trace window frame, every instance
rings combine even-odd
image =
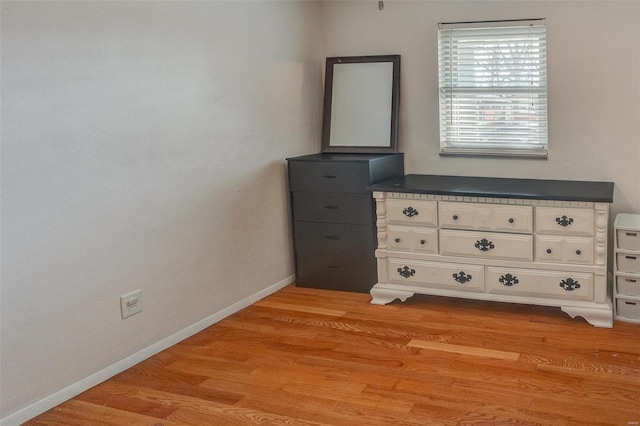
[[[547,75],[546,19],[513,20],[442,23],[438,24],[438,78],[440,155],[507,156],[534,158],[548,158],[548,108]],[[505,61],[505,75],[514,77],[512,82],[502,83],[495,81],[511,79],[487,78],[485,73],[479,72],[478,63],[464,62],[464,58],[477,61],[476,57],[482,57],[480,64],[492,63],[492,70],[503,70],[494,64],[500,60],[499,55],[503,55],[505,43],[517,44],[508,48],[514,52],[526,46],[529,50],[524,55],[520,52],[511,56],[518,58]],[[464,42],[476,49],[490,50],[489,45],[498,43],[498,39],[502,45],[491,54],[482,53],[460,54]],[[522,35],[504,39],[514,28],[517,33],[528,33],[530,38],[529,46],[521,40]],[[498,119],[492,122],[487,118],[486,109],[492,107]],[[480,41],[470,42],[467,34],[477,34]],[[478,118],[469,119],[467,106]],[[519,134],[528,142],[515,141]],[[518,115],[510,120],[506,119],[509,115]]]

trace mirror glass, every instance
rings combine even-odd
[[[322,147],[322,152],[366,152],[373,153],[397,151],[397,132],[399,89],[399,78],[400,56],[396,55],[380,56],[341,57],[327,58],[325,81],[325,92]]]

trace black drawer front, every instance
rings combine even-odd
[[[373,225],[373,205],[371,193],[355,194],[333,193],[296,192],[292,193],[294,221],[320,222]]]
[[[294,161],[289,163],[290,186],[291,191],[303,191],[365,193],[369,184],[369,172],[368,163],[336,162],[296,162]]]
[[[372,227],[368,225],[336,224],[326,223],[303,222],[294,222],[295,248],[297,253],[308,255],[322,255],[325,253],[333,253],[346,256],[357,255],[366,255],[373,256],[375,248],[374,239],[374,233]]]
[[[369,256],[355,256],[347,257],[329,253],[325,256],[298,256],[296,286],[367,293],[377,283],[376,262],[373,253]]]

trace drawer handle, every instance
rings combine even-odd
[[[338,206],[333,205],[329,205],[324,207],[326,209],[337,210],[338,208]]]
[[[339,265],[331,265],[327,267],[329,268],[327,269],[338,269],[342,267]]]
[[[638,281],[635,279],[625,278],[625,281],[628,282],[632,282],[634,283]]]
[[[476,242],[474,246],[480,250],[481,251],[485,252],[495,248],[495,246],[493,242],[489,241],[485,238],[482,239]]]
[[[625,236],[636,237],[637,235],[637,233],[628,232],[624,233],[627,235]]]
[[[572,224],[574,220],[573,218],[570,218],[565,215],[564,214],[561,218],[559,217],[555,219],[557,224],[558,224],[563,227],[566,227]]]
[[[552,251],[549,247],[546,251],[547,254],[551,254],[552,252]]]
[[[636,304],[636,302],[625,301],[626,306],[627,305],[631,305],[635,306]]]
[[[581,287],[578,281],[576,281],[571,278],[567,278],[566,280],[562,280],[559,285],[561,287],[565,290],[568,291],[573,291],[580,288]]]
[[[397,271],[399,274],[405,278],[408,278],[415,275],[415,270],[408,267],[409,266],[405,266],[402,268],[398,268]]]
[[[340,239],[338,236],[326,236],[325,238],[329,240],[336,240],[336,241]]]
[[[509,218],[508,222],[512,224],[514,223],[514,219],[513,218]]]
[[[453,215],[452,218],[454,220],[458,220],[458,215]]]
[[[423,239],[421,241],[420,239],[420,244],[423,245],[427,242]]]
[[[499,282],[503,284],[505,286],[510,287],[514,285],[519,283],[518,277],[510,274],[510,273],[506,273],[508,274],[503,275],[499,278]]]
[[[625,256],[626,259],[632,260],[636,260],[638,258],[635,256]]]
[[[333,175],[325,175],[321,177],[329,179],[334,179],[337,177]]]
[[[458,272],[460,273],[455,273],[452,275],[456,282],[458,282],[462,284],[464,284],[471,281],[472,280],[472,276],[468,274],[466,274],[462,271]]]
[[[418,210],[410,206],[410,207],[405,208],[402,213],[406,216],[409,217],[417,216],[419,214]]]
[[[397,243],[401,242],[400,241],[400,238],[395,238],[394,242],[395,241]]]
[[[581,250],[576,250],[576,255],[581,255]]]

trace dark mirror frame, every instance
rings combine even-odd
[[[397,152],[398,146],[398,126],[399,106],[400,84],[400,55],[378,55],[376,56],[364,56],[330,57],[326,58],[325,84],[322,137],[322,152],[359,153],[392,153]],[[390,138],[388,146],[330,146],[331,134],[331,114],[333,94],[333,77],[334,65],[338,64],[353,63],[375,63],[378,62],[389,62],[393,64],[392,91],[391,109]]]

